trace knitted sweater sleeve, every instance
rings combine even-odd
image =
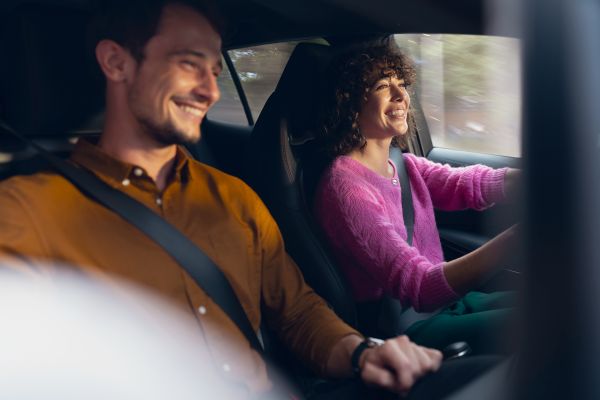
[[[397,232],[385,209],[385,203],[377,192],[355,180],[345,179],[345,181],[325,186],[321,192],[319,215],[325,233],[335,244],[336,251],[345,251],[383,288],[384,292],[400,300],[403,305],[411,305],[418,311],[432,311],[451,302],[458,297],[447,283],[442,269],[443,263],[433,264],[407,243],[406,238]]]
[[[474,165],[466,167],[453,168],[446,164],[441,164],[430,161],[423,157],[418,157],[406,154],[405,159],[414,166],[423,179],[429,191],[434,207],[442,210],[451,211],[469,208],[481,210],[505,199],[504,188],[504,178],[508,168],[495,169],[481,165]]]

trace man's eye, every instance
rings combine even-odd
[[[196,70],[200,68],[199,67],[195,62],[188,60],[185,60],[181,61],[181,63],[185,68],[190,69]]]
[[[390,86],[387,84],[379,84],[381,85],[377,85],[375,89],[377,90],[381,90],[386,88]]]

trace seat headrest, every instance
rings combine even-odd
[[[333,49],[327,45],[312,43],[300,43],[295,48],[282,74],[274,93],[280,103],[281,109],[288,122],[288,135],[291,144],[302,144],[314,138],[321,99],[323,98],[323,91],[325,87],[326,71],[334,55]]]
[[[4,15],[0,25],[0,52],[2,59],[0,66],[0,118],[22,133],[29,136],[42,136],[65,135],[67,131],[85,127],[98,128],[87,123],[102,112],[104,101],[104,83],[99,71],[94,73],[91,51],[86,48],[86,27],[89,21],[89,14],[84,10],[45,4],[25,4]]]

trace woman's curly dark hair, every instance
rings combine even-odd
[[[343,54],[333,61],[328,73],[329,87],[328,94],[321,110],[321,119],[322,143],[324,150],[332,156],[344,155],[355,149],[365,147],[366,139],[360,132],[358,124],[358,118],[363,102],[366,98],[370,88],[381,78],[395,76],[404,80],[407,85],[414,84],[416,73],[411,60],[394,44],[385,43],[371,45],[358,51],[354,51]],[[408,142],[408,136],[411,130],[409,127],[409,133],[397,136],[392,141],[392,145],[405,148]]]

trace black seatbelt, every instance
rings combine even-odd
[[[263,355],[263,349],[258,338],[231,285],[223,273],[203,251],[186,236],[175,227],[143,204],[107,184],[91,173],[50,153],[37,144],[32,142],[1,121],[0,127],[27,145],[33,148],[50,163],[50,165],[77,187],[84,194],[111,210],[136,227],[162,247],[194,280],[207,294],[229,317],[238,327],[246,337],[253,349]]]
[[[426,318],[432,314],[426,313],[418,313],[411,307],[403,307],[399,300],[388,295],[384,294],[379,300],[357,303],[357,313],[361,329],[368,335],[382,337],[391,337],[401,333],[413,323]],[[407,233],[407,243],[412,246],[414,231],[414,209],[412,199],[412,193],[408,176],[402,155],[401,149],[393,147],[390,152],[390,159],[395,163],[401,190],[401,198],[403,217]]]
[[[407,233],[407,243],[412,246],[414,227],[414,211],[412,199],[412,193],[410,183],[404,162],[401,151],[396,148],[392,148],[390,156],[396,165],[399,180],[401,188],[401,197],[403,216],[404,221]]]

